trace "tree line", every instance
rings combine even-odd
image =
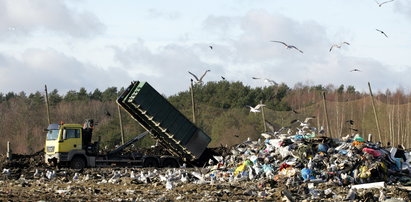
[[[246,105],[253,106],[263,102],[266,106],[265,111],[267,120],[277,125],[284,126],[294,119],[303,119],[307,116],[315,115],[317,119],[314,123],[316,127],[325,126],[325,117],[322,106],[323,100],[322,93],[325,92],[329,111],[330,126],[329,133],[336,137],[352,132],[353,127],[360,133],[372,133],[377,135],[368,93],[358,92],[353,86],[313,85],[306,85],[299,83],[292,88],[283,83],[277,85],[258,87],[251,87],[239,82],[218,81],[193,86],[194,99],[196,104],[197,125],[213,138],[210,146],[239,143],[248,137],[257,138],[264,129],[259,114],[250,113]],[[52,122],[81,123],[88,118],[93,118],[98,122],[93,138],[101,137],[104,146],[113,147],[121,142],[117,107],[115,100],[124,90],[124,88],[110,87],[102,91],[98,89],[89,92],[84,88],[69,91],[62,96],[56,88],[48,93]],[[13,151],[19,153],[33,153],[43,148],[45,139],[44,129],[48,126],[44,98],[44,93],[39,91],[31,94],[9,92],[5,94],[0,93],[0,134],[2,138],[0,142],[0,152],[5,153],[6,141],[11,141]],[[401,88],[393,92],[389,90],[375,93],[378,111],[381,115],[380,124],[382,128],[384,141],[395,139],[395,143],[409,144],[408,137],[410,131],[409,120],[411,112],[409,105],[410,95],[405,94]],[[166,98],[179,110],[191,120],[192,116],[191,105],[191,93],[189,89]],[[144,131],[128,114],[122,112],[123,124],[127,140]],[[150,138],[145,138],[137,146],[150,146],[154,141]],[[355,126],[347,126],[345,121],[352,118],[356,121]]]

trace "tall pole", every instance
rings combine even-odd
[[[324,90],[322,94],[323,98],[323,104],[325,116],[326,121],[327,125],[327,132],[328,132],[330,137],[332,137],[331,129],[330,126],[328,117],[328,113],[326,105],[326,99],[325,92]]]
[[[122,121],[121,110],[119,105],[117,105],[118,107],[119,121],[120,127],[121,137],[122,145],[124,145],[124,131]]]
[[[193,81],[191,78],[191,88],[190,86],[191,90],[191,94],[192,106],[192,111],[193,123],[196,123],[195,108],[194,94],[194,90]]]
[[[262,106],[261,107],[262,119],[264,128],[264,132],[266,132],[267,131],[265,121],[264,106]],[[260,104],[262,105],[262,101],[261,99]]]
[[[48,123],[50,126],[51,122],[49,108],[49,101],[48,96],[47,85],[45,85],[45,100],[47,113]]]
[[[372,102],[373,109],[376,122],[376,124],[378,132],[379,137],[379,141],[382,141],[380,128],[379,123],[379,122],[375,106],[375,103],[371,88],[370,82],[368,82],[369,89]]]

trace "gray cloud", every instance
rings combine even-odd
[[[261,86],[266,84],[252,79],[251,76],[272,78],[278,82],[283,82],[290,86],[300,82],[325,85],[332,84],[336,86],[341,84],[352,85],[358,90],[368,92],[368,80],[376,90],[394,89],[400,86],[409,88],[405,76],[411,73],[410,67],[395,71],[399,67],[393,67],[383,63],[374,58],[346,55],[352,46],[334,50],[330,54],[329,49],[332,44],[326,33],[326,28],[314,21],[297,21],[281,15],[271,14],[264,10],[255,10],[242,17],[237,17],[213,16],[206,19],[203,23],[204,30],[211,35],[215,34],[228,33],[225,29],[229,24],[228,28],[240,29],[241,33],[230,38],[222,38],[212,44],[214,48],[210,51],[208,42],[178,45],[171,43],[152,50],[141,40],[125,48],[113,47],[116,53],[116,58],[125,69],[133,74],[137,80],[145,80],[155,84],[157,89],[161,92],[169,95],[188,89],[190,76],[187,71],[191,71],[196,74],[202,74],[207,68],[212,70],[206,77],[205,81],[215,81],[220,80],[220,76],[224,76],[231,81],[241,81],[247,85],[254,86]],[[302,54],[292,49],[287,49],[282,45],[269,42],[271,40],[280,40],[296,46],[305,52]],[[361,72],[349,72],[355,68],[361,69]],[[354,40],[352,44],[356,44]]]
[[[199,45],[189,46],[185,46],[173,44],[166,45],[155,52],[148,49],[142,40],[141,40],[125,48],[112,47],[115,51],[115,59],[120,62],[122,68],[123,68],[132,74],[134,80],[147,81],[156,87],[160,93],[171,95],[183,90],[187,90],[190,84],[191,75],[187,73],[190,71],[198,75],[203,74],[206,69],[212,69],[212,71],[215,75],[208,74],[204,79],[206,81],[220,77],[221,71],[222,68],[218,65],[212,65],[201,59],[200,54],[196,53],[196,49],[199,49]],[[208,50],[208,46],[203,46],[203,49]]]
[[[94,66],[82,63],[76,59],[51,49],[42,50],[38,49],[29,49],[22,54],[20,59],[6,56],[0,53],[0,86],[2,86],[1,92],[10,92],[8,91],[18,92],[22,91],[29,92],[41,91],[45,83],[52,89],[56,89],[63,93],[69,90],[77,90],[83,87],[90,91],[96,88],[103,89],[113,86],[120,87],[128,85],[131,79],[126,72],[118,68],[111,68],[104,70]]]
[[[17,35],[24,36],[36,31],[48,31],[66,34],[73,37],[90,37],[102,33],[105,27],[96,16],[88,12],[75,10],[65,5],[64,1],[44,0],[5,0],[0,2],[0,28],[3,37],[10,35]]]

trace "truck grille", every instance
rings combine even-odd
[[[53,146],[48,146],[47,148],[47,152],[54,152],[54,148],[56,147]]]

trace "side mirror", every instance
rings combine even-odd
[[[44,131],[42,132],[48,132],[50,130],[46,128],[42,130]]]

